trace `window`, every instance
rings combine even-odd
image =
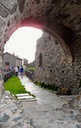
[[[10,65],[9,62],[4,62],[6,63],[4,64],[9,66]]]
[[[42,53],[40,53],[39,58],[39,67],[42,66]]]

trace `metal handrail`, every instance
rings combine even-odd
[[[25,75],[30,79],[33,80],[34,72],[30,71],[26,69],[25,71]]]

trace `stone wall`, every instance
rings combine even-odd
[[[0,111],[1,109],[0,114],[0,128],[32,128],[31,124],[30,126],[30,121],[28,116],[29,115],[25,114],[24,108],[23,110],[23,106],[20,100],[19,102],[10,92],[6,91],[5,92],[0,102]]]
[[[4,50],[4,46],[5,44],[13,33],[15,31],[20,27],[27,26],[31,26],[42,29],[45,32],[53,34],[53,37],[49,37],[49,36],[45,34],[42,39],[40,39],[37,47],[36,58],[36,80],[41,81],[43,81],[47,83],[55,83],[59,85],[63,84],[68,86],[68,85],[72,87],[76,87],[81,77],[81,71],[80,73],[81,67],[81,49],[80,51],[81,45],[81,1],[79,0],[72,0],[68,1],[60,0],[62,1],[48,0],[0,0],[0,102],[1,106],[0,123],[2,120],[2,124],[0,124],[0,127],[6,128],[19,127],[24,127],[22,128],[28,127],[27,124],[27,117],[25,121],[24,118],[26,115],[22,116],[19,110],[19,108],[15,110],[16,107],[14,108],[15,105],[10,99],[8,103],[4,96],[2,97],[4,93],[3,81],[2,72],[2,55]],[[54,39],[54,34],[58,38]],[[40,57],[40,62],[39,60]]]
[[[42,38],[40,38],[37,42],[37,48],[35,58],[36,65],[35,76],[35,81],[44,82],[47,84],[54,84],[54,83],[60,86],[61,85],[66,86],[70,86],[73,90],[73,88],[77,88],[79,85],[79,84],[81,77],[81,73],[78,67],[79,67],[79,64],[77,62],[77,58],[76,56],[74,61],[72,57],[73,56],[67,56],[67,54],[65,54],[64,50],[60,44],[60,43],[57,39],[52,37],[45,33],[44,33]],[[40,53],[42,56],[42,63],[43,64],[39,65],[40,61]],[[76,54],[75,54],[77,57],[78,52],[81,52],[77,50]],[[80,48],[77,43],[77,46],[75,46]],[[79,58],[78,60],[80,62],[81,62]],[[80,56],[79,57],[80,59]]]
[[[81,28],[80,30],[81,23],[81,14],[80,12],[81,8],[80,6],[81,2],[79,1],[77,2],[76,0],[66,1],[56,1],[56,2],[52,0],[45,0],[41,1],[37,0],[15,0],[6,0],[8,1],[1,0],[0,3],[0,43],[0,48],[1,58],[3,52],[5,43],[6,43],[14,31],[18,29],[18,27],[27,26],[31,26],[39,28],[47,32],[47,33],[51,33],[54,35],[60,40],[62,39],[62,41],[60,41],[60,43],[63,49],[65,54],[66,54],[66,58],[68,58],[67,65],[69,60],[71,63],[71,55],[69,54],[72,54],[73,60],[75,64],[73,65],[77,65],[77,61],[80,65],[80,55],[77,50],[78,48],[80,52],[80,46],[79,48],[80,42]],[[72,66],[70,62],[69,67],[71,67]],[[81,66],[76,67],[76,70],[80,70],[78,69],[77,68]],[[74,72],[72,67],[71,71],[72,70],[71,72]],[[65,73],[62,73],[62,75],[65,75]],[[68,68],[67,71],[68,73]],[[63,42],[64,40],[64,44]],[[68,51],[68,55],[67,53]],[[79,57],[77,57],[78,55]],[[65,61],[64,63],[66,63]],[[73,82],[73,79],[72,80]]]
[[[16,57],[15,56],[11,54],[6,52],[6,53],[3,54],[3,66],[5,70],[6,64],[7,61],[9,64],[9,68],[11,65],[14,69],[16,65]]]

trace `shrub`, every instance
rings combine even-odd
[[[44,82],[40,84],[42,88],[43,87],[44,87]]]
[[[50,85],[52,84],[46,84],[43,82],[41,83],[37,81],[33,82],[37,85],[41,86],[41,87],[49,89],[55,91],[57,91],[58,87],[58,86],[54,84]]]
[[[38,82],[37,81],[34,82],[37,86]]]
[[[68,87],[59,87],[57,90],[57,94],[67,95],[71,95],[71,89]]]
[[[54,90],[57,91],[58,90],[58,86],[55,85]]]
[[[51,85],[49,83],[48,85],[48,89],[51,89]]]

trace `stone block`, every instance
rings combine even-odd
[[[9,14],[8,10],[5,8],[3,7],[5,6],[0,5],[0,13],[1,17],[6,18]]]

